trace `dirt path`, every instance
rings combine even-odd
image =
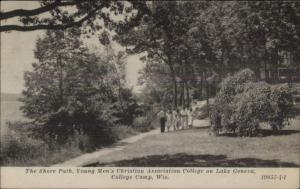
[[[117,151],[121,150],[126,146],[132,143],[134,143],[148,136],[152,135],[159,134],[160,130],[159,129],[155,129],[146,133],[143,133],[120,141],[116,143],[109,147],[104,148],[94,152],[85,154],[75,158],[65,161],[65,162],[53,165],[51,166],[54,167],[67,167],[65,166],[71,167],[69,166],[78,167],[83,166],[92,163],[97,162],[101,156]]]
[[[66,161],[58,164],[52,165],[52,167],[78,167],[94,163],[94,162],[98,162],[101,157],[110,153],[124,149],[127,145],[134,143],[148,136],[155,135],[160,133],[160,129],[157,129],[144,133],[125,139],[118,142],[108,147],[103,148],[91,153],[84,154],[80,156]],[[204,119],[202,120],[194,120],[193,124],[195,128],[196,127],[208,127],[209,125],[209,121],[208,119]],[[202,107],[204,106],[206,101],[200,101],[196,103],[194,107]]]

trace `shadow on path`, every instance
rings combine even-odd
[[[260,137],[277,136],[290,135],[300,133],[300,130],[280,130],[274,131],[270,129],[261,129],[257,135],[258,136],[252,136],[255,137]],[[238,137],[237,134],[238,133],[222,133],[218,136],[231,137]]]
[[[300,130],[280,130],[276,131],[268,130],[263,130],[259,131],[262,133],[262,136],[270,136],[274,135],[275,136],[286,135],[290,135],[298,133],[300,133]]]
[[[156,155],[148,156],[140,158],[136,158],[129,160],[125,160],[107,163],[95,163],[87,165],[85,167],[107,166],[107,167],[114,166],[120,167],[124,166],[133,167],[299,167],[299,165],[293,163],[285,162],[281,162],[278,160],[265,160],[253,158],[228,159],[226,155],[189,155],[185,153],[179,153],[172,155]]]

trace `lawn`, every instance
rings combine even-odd
[[[98,163],[91,164],[86,166],[200,166],[213,166],[236,167],[250,166],[251,167],[295,167],[300,165],[299,155],[300,151],[299,141],[300,137],[300,131],[299,118],[293,121],[293,125],[287,128],[276,135],[271,135],[270,131],[264,129],[264,136],[258,137],[242,137],[220,136],[212,136],[208,134],[208,128],[195,128],[187,130],[160,134],[149,136],[133,144],[129,145],[122,150],[101,157]]]

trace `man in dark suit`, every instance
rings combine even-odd
[[[164,109],[162,109],[158,114],[159,119],[160,119],[161,133],[165,132],[165,128],[166,118],[166,113]]]

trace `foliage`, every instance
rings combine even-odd
[[[140,84],[144,85],[144,89],[142,91],[140,96],[143,96],[143,102],[149,105],[155,104],[156,103],[165,106],[171,105],[174,97],[172,93],[172,78],[167,74],[169,73],[165,70],[168,69],[163,65],[154,61],[150,62],[151,61],[148,61],[143,69],[140,71],[140,75],[139,80]]]
[[[203,48],[197,48],[195,46],[199,47],[209,47],[202,45],[197,45],[190,47],[189,44],[194,45],[194,39],[189,33],[190,28],[201,11],[204,3],[200,2],[195,4],[183,2],[167,1],[163,2],[151,2],[150,13],[143,16],[141,23],[126,33],[122,32],[117,32],[116,40],[127,47],[128,52],[143,55],[142,60],[146,63],[146,67],[143,71],[143,79],[147,85],[145,93],[151,94],[156,102],[170,104],[173,102],[173,106],[177,106],[179,100],[180,106],[184,104],[184,99],[186,99],[188,105],[190,95],[187,94],[189,89],[186,76],[192,72],[189,67],[199,58],[194,56],[198,53],[203,54]],[[190,51],[191,48],[195,48],[195,51]],[[180,99],[178,94],[180,91]],[[206,59],[208,56],[204,56]]]
[[[119,56],[116,59],[113,54],[105,56],[93,53],[88,50],[80,40],[81,35],[79,29],[71,29],[66,31],[47,31],[44,37],[37,40],[35,55],[38,61],[33,64],[33,71],[25,73],[25,89],[21,100],[24,104],[22,108],[25,115],[34,120],[39,127],[38,132],[43,139],[49,137],[48,143],[51,140],[60,143],[65,143],[68,137],[74,135],[76,131],[81,133],[90,137],[90,143],[99,145],[109,143],[115,140],[109,127],[115,123],[112,118],[115,117],[122,123],[128,124],[132,123],[134,112],[137,106],[130,90],[125,88],[122,82],[122,76],[116,78],[116,69],[115,60],[119,66],[123,65]],[[112,107],[114,111],[108,111]]]
[[[174,102],[174,106],[177,106],[178,100],[183,104],[182,100],[185,98],[189,101],[189,95],[193,88],[199,88],[200,97],[202,97],[202,91],[204,81],[208,86],[206,90],[209,97],[209,87],[214,87],[214,83],[209,83],[208,78],[215,73],[222,78],[228,73],[233,73],[238,70],[248,67],[255,71],[255,78],[260,80],[262,69],[264,69],[266,79],[276,79],[277,70],[282,60],[284,52],[292,53],[293,57],[289,66],[298,65],[299,44],[300,36],[299,37],[298,16],[300,11],[298,2],[288,2],[224,1],[220,2],[208,1],[193,2],[185,1],[168,1],[164,2],[151,2],[150,11],[143,15],[140,23],[135,27],[131,28],[130,32],[117,31],[116,40],[126,46],[128,51],[131,53],[139,54],[143,53],[143,59],[149,67],[156,65],[156,67],[167,67],[163,73],[165,77],[169,79],[168,86],[165,86],[161,83],[157,82],[153,89],[165,88]],[[146,69],[144,79],[153,82],[160,79],[161,69]],[[156,99],[157,94],[163,94],[158,90],[152,90],[150,94]],[[268,69],[271,69],[271,76],[268,75]],[[202,80],[199,86],[196,80]],[[146,74],[155,76],[148,78]],[[145,90],[149,90],[148,86]]]
[[[120,94],[122,99],[113,103],[109,106],[109,111],[112,117],[113,121],[113,123],[118,125],[119,124],[130,125],[133,123],[134,117],[138,116],[140,113],[139,109],[138,111],[139,106],[138,105],[135,97],[133,94],[131,89],[122,88]]]
[[[52,139],[45,135],[43,138],[36,136],[36,126],[29,123],[21,122],[10,122],[7,135],[1,136],[1,149],[0,164],[3,166],[48,166],[65,161],[84,153],[93,151],[100,146],[102,147],[108,144],[100,140],[104,137],[99,135],[98,145],[91,136],[75,131],[73,135],[68,136],[64,144],[59,144]],[[129,126],[120,125],[111,128],[109,133],[110,135],[111,141],[115,142],[138,134],[144,130],[135,128]]]
[[[116,126],[112,128],[112,132],[114,133],[116,140],[121,140],[131,137],[140,133],[141,132],[136,129],[130,126],[123,125],[119,125],[117,126]]]
[[[136,118],[135,119],[133,123],[133,126],[137,128],[141,127],[145,127],[147,125],[148,121],[146,117],[141,116]]]
[[[284,126],[284,122],[289,116],[289,112],[293,104],[291,92],[288,86],[272,86],[264,82],[253,82],[254,74],[251,70],[247,69],[239,72],[233,76],[227,77],[221,84],[221,88],[216,96],[215,103],[212,105],[210,118],[212,123],[212,129],[214,132],[218,132],[222,130],[226,132],[236,132],[240,135],[256,135],[258,130],[259,122],[269,122],[273,129],[280,129]]]
[[[156,118],[152,114],[152,116],[147,115],[149,116],[140,116],[135,118],[133,124],[134,128],[139,131],[144,132],[146,132],[155,128],[159,123],[158,123]]]
[[[72,158],[79,155],[84,152],[87,152],[95,149],[95,144],[91,142],[90,137],[86,135],[75,132],[73,136],[68,136],[64,144],[59,144],[52,140],[47,140],[47,136],[44,136],[44,138],[36,137],[34,132],[36,128],[29,124],[23,123],[21,122],[9,123],[9,132],[3,136],[1,143],[1,165],[10,166],[47,166],[64,161],[67,159]]]
[[[293,115],[288,114],[290,110],[293,105],[293,101],[292,92],[290,88],[286,85],[280,85],[276,86],[276,85],[271,87],[272,92],[270,96],[270,103],[273,110],[273,117],[271,117],[271,125],[273,129],[278,130],[276,129],[281,129],[285,120]]]
[[[19,162],[23,162],[27,160],[28,159],[35,159],[37,158],[46,152],[49,148],[46,143],[41,140],[35,139],[31,137],[26,136],[16,132],[12,132],[4,137],[6,139],[1,142],[1,164],[5,164],[10,162],[7,161]]]

